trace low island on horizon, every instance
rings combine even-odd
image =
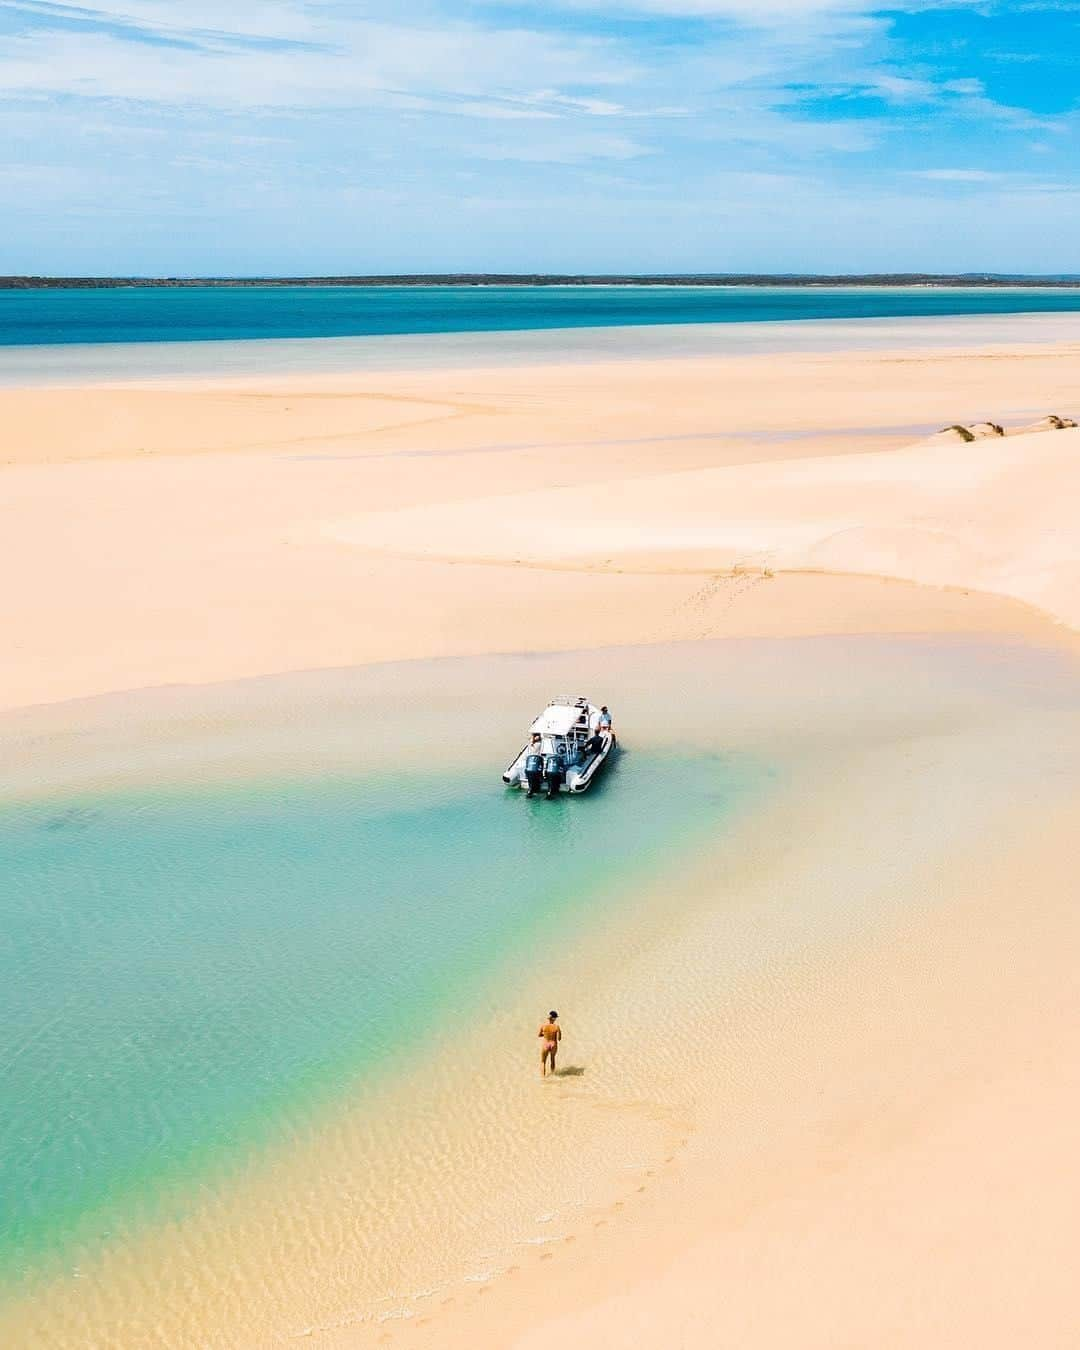
[[[867,286],[892,287],[1011,287],[1070,288],[1080,285],[1080,274],[1042,275],[975,273],[954,274],[912,273],[816,274],[711,273],[705,274],[630,274],[465,273],[317,276],[189,277],[119,276],[46,276],[20,275],[0,276],[0,290],[65,289],[232,287],[331,287],[557,286],[810,287]]]

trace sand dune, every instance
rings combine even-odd
[[[1063,505],[1075,482],[1075,432],[903,449],[916,437],[987,411],[1010,427],[1071,407],[1075,353],[1069,344],[954,349],[876,350],[319,375],[0,390],[4,437],[0,515],[0,622],[8,643],[0,680],[0,706],[9,708],[131,688],[429,656],[695,639],[706,636],[1025,627],[1020,602],[1072,616],[1074,530]],[[916,590],[910,583],[979,590]]]
[[[633,479],[599,495],[567,487],[358,517],[328,524],[327,533],[347,543],[417,557],[539,566],[641,571],[818,571],[885,576],[927,585],[975,589],[1023,600],[1074,626],[1080,623],[1080,541],[1073,504],[1080,499],[1080,429],[946,444],[936,440],[893,451],[733,466]]]

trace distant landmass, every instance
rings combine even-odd
[[[878,273],[851,275],[815,274],[676,274],[635,275],[450,273],[361,276],[261,277],[71,277],[18,275],[0,276],[0,289],[99,289],[137,287],[179,288],[194,287],[353,287],[518,286],[762,286],[834,287],[838,286],[927,287],[1072,287],[1080,285],[1080,274],[1037,276],[982,273],[954,274],[904,273]]]

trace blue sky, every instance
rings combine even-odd
[[[0,272],[233,274],[482,270],[776,271],[963,270],[1080,273],[1080,3],[902,0],[882,9],[864,0],[219,0],[106,0],[85,4],[0,0]]]

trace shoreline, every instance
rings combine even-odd
[[[789,319],[659,323],[318,337],[207,338],[202,340],[0,345],[0,391],[41,388],[75,389],[103,385],[121,387],[178,380],[218,386],[222,382],[408,375],[498,372],[532,366],[646,362],[702,361],[771,356],[808,357],[876,352],[910,356],[929,351],[966,355],[974,349],[1024,352],[1035,344],[1050,353],[1058,343],[1061,355],[1073,355],[1080,342],[1080,311],[1029,311],[1001,314]]]
[[[722,643],[733,652],[748,648],[781,650],[796,643],[811,649],[843,643],[884,642],[903,648],[912,644],[1073,660],[1080,657],[1080,634],[1030,606],[987,595],[988,608],[959,617],[949,608],[936,615],[931,601],[937,589],[888,581],[907,590],[923,614],[910,628],[855,626],[844,629],[760,631],[561,649],[468,652],[370,661],[359,665],[269,672],[219,681],[143,685],[0,709],[0,743],[5,745],[6,776],[0,787],[0,805],[51,796],[75,798],[89,792],[129,792],[159,780],[181,791],[204,784],[243,783],[261,776],[260,751],[248,749],[242,732],[245,721],[308,702],[319,688],[319,718],[284,734],[279,748],[286,759],[308,756],[312,777],[340,774],[340,757],[332,742],[333,719],[352,715],[350,690],[358,679],[370,685],[384,699],[418,700],[424,690],[462,670],[484,671],[490,665],[515,667],[519,685],[529,669],[580,660],[585,669],[672,654],[687,662],[694,652]],[[391,734],[377,723],[365,731],[365,763],[370,770],[382,773],[394,768],[398,750]],[[433,739],[426,747],[433,767],[451,768],[456,750]],[[223,725],[237,734],[216,749],[211,742]],[[460,699],[466,695],[458,675],[446,689]],[[80,755],[73,761],[69,743],[76,736]],[[177,759],[177,745],[186,745],[194,752]],[[491,745],[495,760],[505,747]],[[417,726],[428,722],[418,711]]]
[[[795,638],[808,641],[847,637],[983,637],[1040,650],[1080,652],[1080,636],[1071,626],[1035,605],[990,592],[980,592],[959,586],[933,586],[887,576],[792,572],[773,575],[773,597],[800,612],[796,620],[789,612],[773,619],[759,612],[695,634],[663,631],[650,638],[639,634],[628,639],[614,634],[592,650],[612,652],[639,647],[665,647],[674,642],[690,645],[722,636],[732,642]],[[166,699],[191,689],[258,688],[262,683],[358,670],[417,668],[433,662],[476,658],[569,656],[580,649],[576,644],[497,649],[480,641],[448,644],[436,652],[421,648],[372,653],[357,661],[287,667],[192,670],[191,677],[60,691],[46,698],[0,702],[0,737],[23,722],[34,725],[38,718],[57,722],[87,706],[160,695]],[[680,582],[755,582],[754,573],[719,574],[713,569],[679,572],[613,572],[606,575],[651,580],[661,576]],[[528,569],[568,579],[596,574],[571,568]]]

